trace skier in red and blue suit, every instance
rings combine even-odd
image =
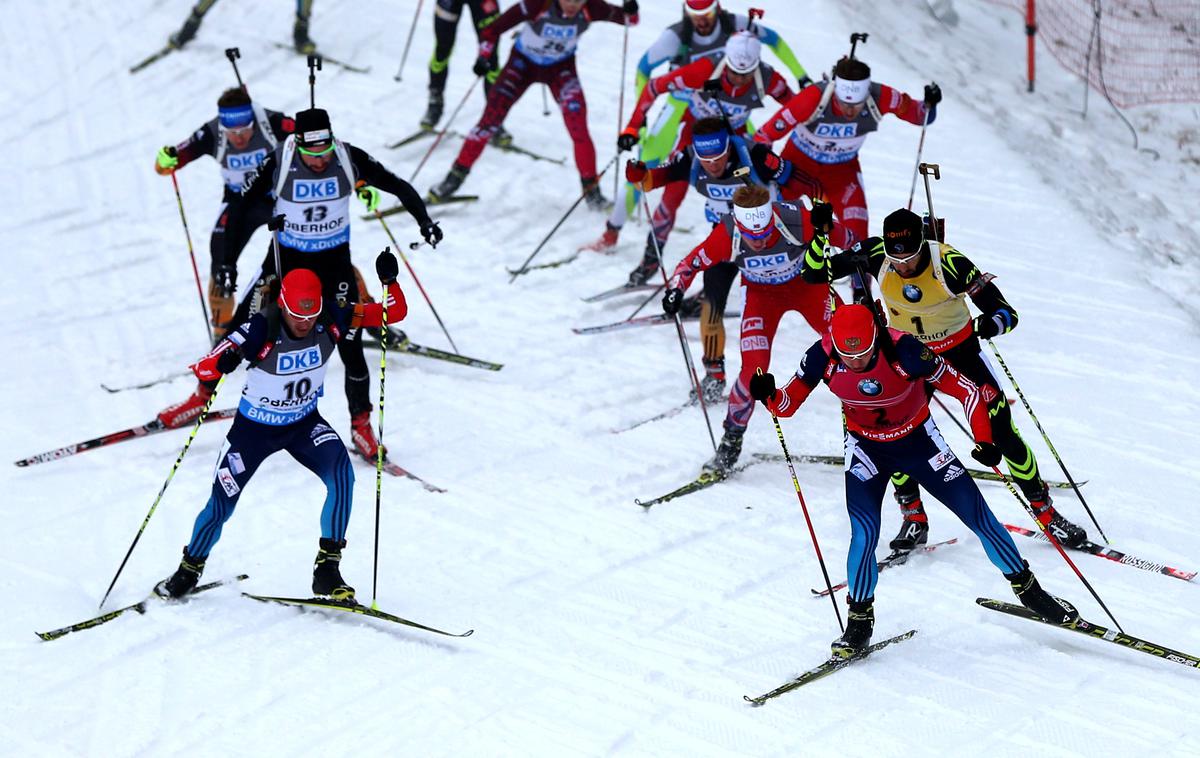
[[[822,381],[841,402],[845,421],[845,491],[852,536],[847,557],[849,621],[843,635],[831,645],[835,656],[849,658],[859,653],[869,644],[874,622],[873,602],[878,573],[875,552],[879,538],[881,503],[892,473],[901,472],[911,476],[951,510],[978,537],[990,561],[1006,576],[1021,603],[1052,623],[1071,624],[1079,615],[1072,605],[1043,591],[1004,527],[995,517],[965,467],[946,443],[930,415],[925,383],[961,401],[977,442],[971,455],[987,466],[997,466],[1002,455],[993,442],[987,406],[995,391],[990,385],[976,386],[912,335],[877,325],[875,313],[862,304],[837,307],[829,331],[809,348],[796,375],[779,392],[771,373],[753,377],[749,392],[775,416],[791,417]]]

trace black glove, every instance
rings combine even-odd
[[[637,16],[639,12],[639,6],[636,0],[625,0],[622,5],[622,10],[625,15],[630,16]]]
[[[776,391],[775,379],[772,374],[767,373],[752,375],[749,384],[749,391],[753,399],[760,402],[764,402],[775,397]]]
[[[443,238],[443,234],[437,222],[430,220],[421,224],[420,231],[423,237],[427,243],[436,248],[437,244],[441,242]]]
[[[398,262],[394,254],[391,253],[390,249],[386,249],[379,254],[376,260],[375,265],[377,274],[381,282],[385,285],[389,285],[397,280],[398,272]]]
[[[713,97],[719,96],[722,92],[722,85],[719,78],[705,80],[702,89],[706,96]]]
[[[490,59],[487,57],[479,56],[476,60],[472,68],[473,71],[477,76],[484,77],[490,72],[492,67]]]
[[[749,152],[752,162],[756,169],[762,169],[766,174],[762,177],[767,181],[774,181],[778,182],[780,178],[790,166],[789,162],[782,159],[772,151],[768,145],[756,142],[750,146]]]
[[[833,229],[833,205],[816,200],[810,213],[810,221],[815,231],[823,234],[827,234]]]
[[[639,138],[637,131],[628,129],[620,133],[617,141],[618,149],[622,152],[631,150],[637,145]]]
[[[240,364],[243,359],[243,355],[239,347],[235,345],[225,350],[218,358],[216,365],[217,370],[223,374],[228,374],[234,371]]]
[[[994,467],[998,465],[1002,457],[1000,450],[994,443],[977,443],[971,452],[972,457],[984,465],[990,467]]]
[[[213,272],[213,280],[218,294],[223,297],[232,297],[236,295],[236,288],[237,270],[235,265],[231,264],[219,264]]]
[[[931,83],[925,86],[924,91],[924,100],[926,105],[930,107],[936,106],[942,99],[942,93],[940,87],[935,83]]]
[[[798,80],[798,89],[802,90],[808,86],[812,85],[814,83],[812,79],[806,74]]]
[[[974,333],[981,339],[992,339],[1001,333],[1001,327],[997,320],[1001,316],[997,315],[992,317],[981,315],[974,318]]]
[[[668,288],[664,295],[662,303],[664,312],[669,315],[673,315],[677,314],[681,307],[684,296],[684,290],[677,288]]]
[[[863,247],[862,243],[857,243],[849,249],[844,252],[849,262],[856,270],[860,268],[864,270],[867,268],[869,261],[869,251]]]
[[[279,214],[270,218],[267,225],[269,230],[276,231],[283,229],[285,224],[286,216],[283,214]]]

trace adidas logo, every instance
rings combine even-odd
[[[944,476],[944,482],[949,482],[961,476],[965,471],[963,468],[957,465],[952,465],[947,470]]]

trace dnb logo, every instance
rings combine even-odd
[[[872,397],[877,396],[882,392],[882,387],[879,381],[873,378],[868,378],[861,380],[858,384],[858,389],[863,395]]]
[[[857,123],[819,123],[816,127],[814,131],[815,136],[828,139],[854,138],[857,134]]]
[[[302,350],[280,353],[278,357],[276,373],[283,375],[304,372],[319,367],[321,363],[321,354],[318,347],[314,346]]]
[[[228,168],[236,170],[247,170],[255,168],[262,163],[266,155],[266,149],[260,149],[251,152],[226,156]]]
[[[338,197],[338,180],[334,178],[315,180],[296,180],[293,185],[293,200],[298,201],[311,200],[334,199]]]
[[[921,289],[916,284],[905,284],[902,289],[902,296],[908,301],[912,303],[916,303],[921,301],[923,294]]]

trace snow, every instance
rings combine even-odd
[[[0,622],[0,733],[14,755],[316,754],[569,755],[1200,754],[1200,724],[1188,704],[1197,692],[1196,671],[979,609],[975,596],[1011,597],[968,530],[932,505],[932,538],[960,541],[880,577],[876,640],[916,627],[915,638],[757,710],[743,702],[819,662],[838,631],[828,601],[809,597],[822,580],[785,466],[759,463],[731,482],[645,512],[633,503],[686,482],[712,450],[694,410],[619,436],[609,431],[680,402],[688,385],[670,327],[579,337],[568,328],[622,319],[638,298],[583,305],[579,298],[621,282],[642,251],[645,226],[627,228],[619,252],[509,281],[503,267],[521,263],[565,210],[579,187],[560,118],[542,118],[540,96],[531,90],[507,121],[518,143],[569,160],[564,168],[488,150],[463,188],[484,202],[439,211],[446,243],[407,254],[464,353],[507,364],[498,374],[408,356],[388,357],[386,440],[397,462],[450,491],[434,495],[403,479],[384,480],[378,598],[381,608],[439,627],[477,632],[458,641],[366,620],[252,603],[225,589],[45,644],[31,633],[90,617],[187,436],[177,431],[5,474],[4,618]],[[872,32],[862,54],[880,80],[914,93],[935,78],[947,94],[923,155],[943,168],[934,199],[954,244],[992,273],[1023,318],[997,345],[1116,547],[1192,570],[1200,563],[1192,503],[1197,487],[1197,324],[1196,105],[1136,109],[1129,114],[1158,159],[1133,150],[1127,130],[1093,93],[1087,120],[1079,119],[1080,83],[1043,55],[1036,95],[1024,94],[1021,18],[993,5],[960,3],[957,30],[941,28],[921,2],[761,2],[768,20],[814,73],[830,67],[853,30]],[[49,3],[9,6],[0,44],[9,175],[2,192],[9,368],[0,379],[7,460],[144,422],[192,388],[188,380],[110,396],[98,384],[134,382],[178,370],[203,352],[193,279],[170,182],[152,173],[154,151],[211,118],[215,96],[233,82],[221,49],[238,44],[243,77],[259,101],[291,112],[308,104],[304,60],[270,44],[290,37],[290,3],[217,4],[192,44],[133,77],[125,72],[182,23],[187,2]],[[383,145],[412,131],[423,109],[431,3],[426,3],[403,82],[392,80],[413,11],[412,1],[363,10],[317,2],[311,33],[332,54],[372,68],[367,76],[325,69],[316,90],[338,133],[407,177],[428,143],[389,152]],[[247,591],[298,595],[307,592],[323,488],[292,461],[278,455],[261,468],[208,564],[206,580],[248,573]],[[202,428],[105,607],[134,603],[174,567],[208,491],[225,424]],[[1075,553],[1074,559],[1129,632],[1194,654],[1200,647],[1195,586]],[[918,131],[891,119],[867,142],[862,159],[874,222],[907,199]],[[597,24],[579,50],[600,166],[612,156],[622,31]],[[802,464],[796,469],[834,582],[843,577],[847,530],[840,471]],[[364,599],[371,597],[374,477],[361,463],[344,570]],[[838,453],[840,430],[835,402],[822,390],[783,428],[793,452]],[[211,160],[178,175],[201,267],[221,184]],[[1045,585],[1103,624],[1103,611],[1047,545],[1017,542]],[[579,209],[538,258],[559,258],[601,232],[602,216]],[[773,372],[788,375],[814,336],[799,316],[789,316],[776,343]],[[644,3],[643,22],[629,33],[630,64],[676,14],[676,3]],[[412,311],[403,327],[421,344],[447,347],[419,293],[402,274]],[[470,85],[471,31],[462,23],[447,93],[448,112]],[[666,252],[675,261],[703,229],[700,203],[689,197]],[[353,243],[363,270],[388,241],[377,224],[356,221]],[[340,362],[332,365],[322,412],[347,437]],[[757,411],[742,455],[779,450],[768,416]],[[433,155],[415,184],[423,191],[449,168],[457,140]],[[1024,411],[1016,417],[1048,477],[1061,474]],[[1001,486],[983,489],[1001,521],[1028,522]],[[241,282],[250,282],[267,241],[260,231],[241,260]],[[1065,492],[1057,504],[1096,536],[1080,504]],[[418,238],[408,218],[390,224],[401,246]],[[464,131],[483,105],[476,92],[454,127]],[[884,503],[885,540],[898,521],[891,499]],[[947,427],[947,439],[965,455],[968,443]],[[231,404],[239,373],[217,401]]]

